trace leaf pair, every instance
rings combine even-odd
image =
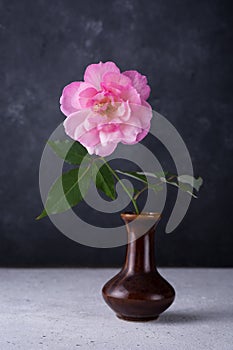
[[[144,183],[147,188],[151,188],[152,189],[156,192],[160,190],[161,190],[161,185],[162,183],[166,183],[177,187],[183,191],[186,192],[195,198],[197,198],[197,196],[193,193],[193,189],[197,190],[198,192],[203,183],[203,181],[201,177],[196,178],[190,175],[181,175],[179,176],[171,174],[167,172],[158,172],[154,173],[144,172],[125,172],[118,170],[116,171],[119,173],[138,180]],[[147,177],[155,178],[156,179],[160,181],[156,184],[154,184],[148,183]]]
[[[87,155],[87,151],[80,143],[67,140],[62,141],[58,140],[48,142],[51,147],[56,154],[70,164],[79,165],[79,167],[70,170],[62,174],[54,183],[50,189],[47,198],[44,210],[42,212],[36,219],[40,219],[48,215],[60,213],[66,211],[72,207],[76,206],[81,201],[82,201],[87,193],[90,186],[91,180],[93,180],[97,188],[103,192],[113,201],[116,197],[115,184],[113,175],[106,164],[100,163],[99,159],[93,159]],[[84,157],[86,157],[83,163],[82,161]]]
[[[78,168],[72,169],[61,176],[57,179],[50,189],[46,201],[45,208],[42,212],[36,219],[40,219],[50,214],[55,214],[63,212],[76,205],[83,199],[88,190],[91,179],[90,167],[85,168]]]

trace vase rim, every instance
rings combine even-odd
[[[159,220],[161,218],[161,214],[157,212],[143,212],[139,214],[127,212],[125,213],[121,213],[121,217],[127,219],[134,219],[138,218],[147,219],[149,218]]]

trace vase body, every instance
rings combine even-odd
[[[104,299],[106,302],[119,318],[131,321],[146,321],[155,319],[171,305],[175,297],[175,292],[173,288],[158,272],[155,265],[154,254],[154,235],[156,226],[161,216],[156,213],[147,213],[143,214],[120,214],[126,225],[128,236],[128,241],[125,262],[121,271],[104,285],[102,291]]]

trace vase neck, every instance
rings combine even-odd
[[[148,273],[156,270],[155,266],[154,245],[154,233],[155,229],[153,228],[142,236],[136,239],[136,238],[133,232],[128,233],[129,242],[127,246],[126,257],[124,268],[126,270],[129,272],[142,273]]]

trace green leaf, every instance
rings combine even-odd
[[[78,204],[83,198],[87,192],[90,184],[91,176],[90,166],[85,168],[73,169],[61,175],[55,182],[50,189],[48,195],[44,210],[42,212],[36,219],[40,219],[48,215],[60,213],[66,211],[70,208]],[[83,190],[81,194],[80,188]]]
[[[116,170],[116,172],[122,174],[140,181],[146,184],[147,184],[147,179],[145,175],[144,174],[146,173],[132,172],[127,172],[123,171],[125,172],[118,170]]]
[[[152,177],[158,179],[163,183],[166,183],[174,186],[178,188],[187,193],[195,198],[197,198],[197,197],[193,192],[193,187],[197,192],[199,189],[203,182],[202,178],[198,177],[197,179],[189,175],[182,175],[178,177],[178,176],[167,172],[153,173],[146,172],[142,173],[139,172],[138,174],[144,174],[148,177]],[[177,182],[173,181],[176,180]]]
[[[37,217],[36,216],[36,220],[42,219],[43,218],[47,216],[48,215],[45,209],[44,209],[41,214]]]
[[[165,172],[161,171],[162,172],[155,172],[154,175],[158,178],[170,176],[172,176],[172,174],[171,174],[166,171]]]
[[[200,177],[199,177],[196,179],[195,177],[188,175],[182,175],[178,177],[178,181],[182,183],[187,184],[194,188],[196,191],[200,191],[199,190],[203,183],[203,179]]]
[[[153,185],[155,184],[151,185],[149,184],[148,188],[153,190],[155,193],[156,194],[161,191],[163,190],[163,186],[161,185]]]
[[[98,189],[105,193],[109,198],[113,200],[117,198],[116,197],[115,183],[113,175],[105,164],[101,164],[100,169],[94,161],[92,164],[92,175],[93,181],[94,181],[97,188]]]
[[[163,182],[166,182],[162,180],[164,180],[164,177],[166,180],[166,175],[169,173],[165,172],[158,172],[154,173],[148,172],[136,172],[137,175],[148,177],[152,177],[158,179]]]
[[[84,157],[87,153],[87,150],[80,143],[76,141],[76,142],[66,139],[67,140],[62,140],[48,141],[48,143],[55,153],[58,156],[63,159],[68,163],[77,165],[81,163]]]
[[[187,184],[179,183],[178,187],[183,191],[189,194],[195,198],[199,198],[193,193],[193,188],[189,185]]]

